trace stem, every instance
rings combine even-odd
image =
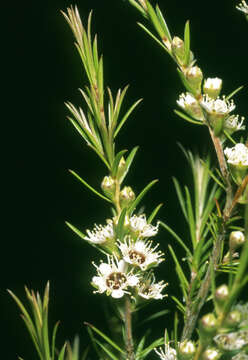
[[[130,300],[128,296],[126,296],[125,301],[125,316],[124,320],[125,328],[125,337],[126,347],[127,359],[125,360],[135,360],[135,356],[133,347],[132,328],[132,316],[131,305]]]

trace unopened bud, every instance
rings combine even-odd
[[[176,36],[172,39],[172,41],[171,46],[173,54],[174,54],[179,62],[180,63],[182,64],[184,59],[185,50],[184,48],[184,44],[183,40]]]
[[[190,85],[194,91],[194,95],[195,93],[196,95],[201,93],[201,85],[203,77],[203,75],[201,70],[198,66],[194,66],[189,68],[188,68],[186,72],[186,77]]]
[[[116,186],[115,180],[110,176],[105,176],[102,182],[101,187],[105,195],[109,197],[109,198],[113,198],[115,192]]]
[[[229,295],[229,290],[227,285],[225,284],[224,284],[220,286],[216,289],[215,293],[215,297],[216,301],[220,303],[224,303],[228,297]]]
[[[222,80],[216,77],[217,78],[207,78],[204,82],[203,89],[204,93],[208,95],[211,98],[216,99],[220,93],[222,86]]]
[[[233,327],[237,327],[241,321],[242,319],[242,315],[240,311],[236,310],[231,310],[233,311],[230,311],[226,318],[224,322],[224,326]]]
[[[124,207],[128,205],[135,199],[135,195],[131,187],[127,186],[125,186],[120,193],[120,203],[122,207]]]
[[[214,333],[215,333],[217,325],[217,321],[214,315],[215,314],[210,313],[205,315],[200,319],[200,329],[202,334],[205,335],[211,335]]]
[[[245,236],[244,236],[243,232],[239,231],[233,231],[230,233],[229,240],[229,245],[232,250],[234,250],[238,248],[239,247],[244,244],[245,240]]]
[[[202,357],[203,360],[218,360],[220,358],[221,354],[219,350],[215,348],[209,348],[203,352]]]
[[[191,359],[193,356],[196,350],[194,343],[186,340],[181,343],[180,342],[179,348],[178,350],[180,355],[180,359]]]

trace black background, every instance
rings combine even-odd
[[[51,324],[60,319],[61,325],[58,337],[59,346],[66,339],[71,339],[79,332],[83,346],[89,342],[82,321],[88,321],[105,330],[103,308],[104,296],[93,295],[89,282],[94,273],[91,260],[99,261],[99,255],[86,244],[82,243],[66,226],[64,221],[68,220],[82,229],[92,228],[95,223],[103,223],[110,214],[108,206],[83,187],[68,173],[68,169],[75,170],[92,185],[99,188],[102,178],[107,174],[105,169],[95,155],[87,148],[66,118],[67,113],[63,101],[71,100],[76,106],[82,103],[77,89],[84,86],[86,78],[74,47],[72,35],[60,12],[70,5],[71,1],[61,0],[45,1],[13,2],[2,7],[1,22],[3,26],[1,37],[2,77],[2,183],[1,288],[1,357],[9,360],[16,359],[18,355],[28,360],[37,358],[32,350],[31,343],[19,315],[19,311],[7,292],[8,287],[24,300],[24,284],[42,292],[47,281],[51,281],[51,294],[50,319]],[[165,204],[158,217],[170,224],[187,242],[188,236],[176,199],[171,176],[175,176],[182,182],[189,182],[190,176],[184,157],[176,144],[178,141],[191,150],[198,149],[201,155],[211,147],[206,129],[185,123],[173,113],[177,99],[183,88],[176,74],[175,65],[167,55],[135,23],[143,20],[127,1],[117,0],[84,0],[76,3],[85,23],[89,12],[93,8],[93,33],[98,33],[100,51],[104,54],[105,82],[115,93],[119,87],[131,84],[124,108],[142,96],[145,100],[135,111],[120,134],[117,144],[118,150],[139,145],[140,149],[126,184],[132,186],[136,193],[155,177],[160,180],[143,202],[147,214],[161,201]],[[248,24],[242,14],[235,10],[236,1],[161,1],[157,2],[165,14],[172,34],[182,37],[184,24],[187,19],[191,20],[192,42],[191,47],[206,77],[219,77],[223,79],[223,93],[227,94],[239,86],[247,84],[247,46]],[[159,278],[170,282],[168,294],[177,294],[177,278],[169,254],[159,273]],[[238,114],[245,115],[247,111],[247,86],[236,98]],[[155,324],[154,336],[161,336],[165,326],[171,327],[172,316],[170,315]],[[157,240],[161,242],[161,247],[168,255],[167,244],[175,242],[162,229]],[[173,301],[169,298],[146,309],[147,313],[173,306]]]

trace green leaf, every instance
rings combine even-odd
[[[127,210],[128,209],[124,208],[121,213],[119,218],[116,230],[116,236],[121,242],[122,240],[124,235],[123,230],[124,225],[125,221],[126,214]]]
[[[164,344],[164,339],[162,338],[160,338],[156,340],[140,353],[140,357],[143,359],[146,356],[155,348],[160,346]]]
[[[184,315],[186,310],[186,309],[184,305],[174,296],[171,296],[171,297],[177,305],[177,307]]]
[[[174,111],[178,116],[187,121],[194,124],[199,125],[203,125],[205,124],[201,121],[195,120],[189,117],[189,116],[182,112],[178,110],[174,110]]]
[[[126,168],[119,180],[121,184],[128,173],[131,165],[133,161],[135,156],[138,149],[138,145],[137,147],[134,147],[128,156],[126,160],[125,166]]]
[[[160,317],[165,315],[169,313],[171,311],[167,310],[163,310],[161,311],[160,311],[149,316],[139,323],[138,326],[140,326],[148,322],[159,318]]]
[[[186,201],[188,220],[188,222],[191,236],[193,248],[195,248],[196,244],[196,241],[195,222],[193,210],[190,194],[187,186],[185,186]]]
[[[179,203],[181,207],[183,214],[186,220],[187,221],[188,221],[188,217],[186,209],[185,200],[182,193],[181,187],[177,179],[173,177],[172,179],[174,184],[178,199],[179,199]]]
[[[167,48],[162,42],[163,41],[161,41],[147,29],[143,24],[139,23],[137,24],[154,40],[165,50],[170,54],[170,53]]]
[[[84,324],[99,335],[106,341],[114,348],[122,354],[125,354],[125,352],[114,342],[106,335],[94,326],[91,324],[87,322],[84,322]]]
[[[190,86],[190,84],[187,80],[185,76],[180,69],[177,69],[177,71],[182,82],[185,87],[190,93],[194,95],[195,93],[195,92],[194,88]]]
[[[65,343],[62,348],[59,354],[58,359],[59,360],[64,360],[65,351],[66,347],[66,343]]]
[[[242,90],[244,86],[240,86],[227,96],[226,95],[226,100],[229,100],[230,99],[237,93],[241,90]]]
[[[114,177],[116,177],[118,170],[119,164],[122,157],[127,151],[128,150],[123,150],[121,151],[115,156],[114,161],[112,166],[112,170],[111,170],[113,178]]]
[[[112,201],[100,193],[92,187],[84,180],[75,172],[73,170],[69,170],[70,173],[72,174],[90,190],[101,198],[107,201],[108,202],[112,203]]]
[[[128,0],[132,6],[133,5],[145,18],[148,18],[148,16],[146,12],[141,5],[140,5],[134,0]]]
[[[58,328],[60,322],[58,321],[55,325],[53,329],[52,338],[52,344],[51,348],[52,356],[52,360],[55,360],[55,346],[56,336]]]
[[[184,47],[185,51],[184,58],[184,64],[188,66],[189,66],[190,58],[190,30],[189,21],[187,21],[185,25],[184,34]]]
[[[98,92],[100,97],[100,106],[103,107],[104,99],[103,101],[104,89],[103,71],[103,58],[101,55],[99,62],[97,77],[98,88]]]
[[[187,290],[189,287],[188,281],[187,280],[185,276],[181,266],[176,256],[174,251],[170,245],[168,247],[170,251],[176,266],[176,270],[178,277],[180,281],[180,283],[184,298],[186,299],[187,297]]]
[[[104,351],[111,359],[115,360],[119,360],[119,358],[118,358],[106,347],[99,341],[96,339],[95,340],[95,341]]]
[[[151,4],[146,0],[146,3],[148,14],[153,25],[157,32],[161,38],[162,39],[166,38],[167,41],[166,33],[165,35],[163,28],[160,23],[159,20],[159,19]]]
[[[115,138],[124,124],[128,118],[129,116],[136,107],[143,99],[140,99],[136,101],[129,109],[126,113],[121,120],[114,133],[114,138]]]
[[[171,229],[168,225],[161,221],[158,222],[171,234],[184,249],[186,251],[187,255],[191,260],[192,258],[192,254],[188,247],[187,247],[182,239]]]
[[[157,178],[156,180],[151,181],[141,192],[133,202],[129,208],[128,211],[129,214],[131,214],[137,206],[148,191],[154,184],[158,182]]]
[[[158,205],[153,211],[149,217],[147,221],[148,224],[150,224],[156,216],[158,212],[163,205],[162,203]]]
[[[158,5],[156,5],[156,13],[159,20],[161,26],[166,36],[170,42],[172,42],[172,38],[169,30],[165,20],[162,14]]]

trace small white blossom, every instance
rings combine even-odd
[[[214,91],[220,90],[222,86],[222,81],[221,79],[216,77],[217,78],[207,78],[204,82],[204,90],[207,91],[209,90]]]
[[[124,242],[119,242],[119,247],[121,251],[124,260],[128,263],[140,267],[144,271],[150,266],[156,266],[165,259],[160,257],[164,255],[161,251],[155,252],[159,244],[152,248],[152,241],[144,241],[139,239],[135,241],[128,236],[124,240]]]
[[[133,215],[129,220],[129,225],[132,231],[136,233],[137,233],[138,237],[140,238],[144,238],[151,237],[156,235],[158,231],[158,224],[155,226],[152,225],[147,223],[146,217],[144,214],[139,216]]]
[[[241,11],[245,14],[248,15],[248,7],[247,3],[243,0],[238,6],[236,6],[237,9]]]
[[[95,225],[94,229],[92,231],[88,230],[86,230],[87,235],[89,235],[84,239],[95,244],[102,244],[106,242],[111,239],[113,239],[115,235],[114,233],[113,224],[112,220],[108,220],[108,224],[104,226],[100,225]]]
[[[220,334],[214,337],[214,340],[218,345],[220,347],[224,350],[232,351],[241,349],[244,346],[248,344],[248,330],[239,330],[239,331],[226,334]]]
[[[235,109],[235,106],[233,100],[229,101],[225,99],[225,97],[224,96],[221,100],[220,98],[214,99],[210,97],[206,94],[203,95],[203,100],[201,100],[201,105],[205,110],[207,113],[211,114],[220,115],[224,116],[229,114],[229,113]]]
[[[243,125],[244,119],[244,117],[241,117],[241,119],[239,122],[239,115],[230,115],[225,121],[224,127],[228,132],[232,133],[239,130],[245,130],[245,126]]]
[[[234,147],[225,149],[224,152],[227,158],[227,162],[232,165],[236,166],[247,167],[248,165],[248,147],[241,143],[239,143],[234,146]]]
[[[102,263],[98,266],[94,264],[97,270],[98,276],[94,276],[92,280],[92,285],[98,288],[95,292],[102,293],[106,292],[107,295],[111,295],[114,298],[121,298],[125,293],[129,293],[127,290],[128,287],[133,287],[138,285],[139,281],[138,276],[132,274],[132,272],[127,273],[125,270],[125,262],[122,260],[119,261],[113,257],[108,256],[108,263]]]
[[[231,360],[248,360],[248,355],[244,352],[246,351],[242,351],[240,352],[236,355],[231,358]]]
[[[168,295],[166,294],[162,294],[163,289],[168,285],[168,283],[164,283],[164,281],[161,281],[157,283],[153,282],[146,284],[148,283],[141,283],[139,284],[138,295],[146,299],[147,300],[151,299],[155,299],[157,300],[162,299]]]
[[[171,347],[167,344],[165,344],[165,346],[164,351],[161,346],[158,351],[158,349],[155,349],[155,351],[159,356],[161,360],[177,360],[177,354],[175,349]]]
[[[197,105],[198,103],[194,96],[189,93],[183,93],[179,96],[179,100],[177,100],[177,104],[182,108],[185,110],[189,107],[193,105]]]

